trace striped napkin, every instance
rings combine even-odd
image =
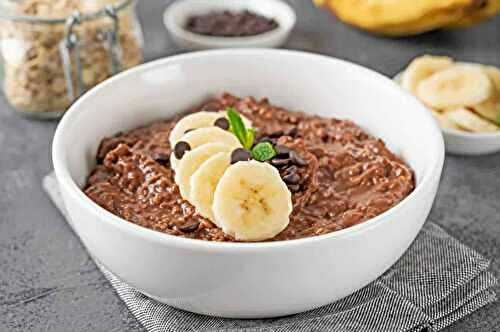
[[[354,331],[358,332],[401,331],[438,331],[489,303],[496,301],[496,295],[492,288],[498,283],[494,276],[488,271],[489,261],[473,250],[457,241],[434,223],[429,221],[425,225],[415,241],[402,258],[379,278],[364,288],[345,298],[333,303],[311,311],[281,318],[246,320],[217,318],[186,312],[158,302],[139,292],[119,279],[94,259],[95,262],[129,309],[147,331],[202,331],[253,332],[290,331],[294,332],[317,331]],[[66,218],[66,214],[55,177],[53,173],[46,176],[43,181],[44,188],[54,203]]]

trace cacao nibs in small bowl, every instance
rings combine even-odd
[[[199,15],[194,15],[189,17],[185,25],[185,29],[193,33],[209,36],[222,37],[245,37],[258,35],[275,29],[279,26],[275,20],[247,10],[239,12],[223,11],[215,11]]]

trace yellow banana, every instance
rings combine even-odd
[[[445,26],[445,28],[459,28],[468,27],[473,25],[481,21],[485,20],[494,16],[500,12],[500,0],[483,0],[477,5],[472,7],[466,11],[464,16],[460,19]]]
[[[469,25],[486,18],[492,16],[500,10],[500,0],[373,0],[313,0],[317,6],[324,7],[328,9],[342,21],[373,33],[391,36],[402,36],[413,35],[445,27],[457,27]]]

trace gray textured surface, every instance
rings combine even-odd
[[[42,191],[40,183],[42,176],[51,171],[50,146],[56,123],[25,120],[12,113],[1,97],[0,99],[0,331],[143,331],[104,279],[65,222]],[[384,39],[368,35],[341,24],[327,14],[314,9],[308,0],[291,1],[298,12],[298,25],[287,47],[313,51],[350,60],[392,76],[415,55],[426,52],[450,54],[460,59],[500,65],[500,17],[467,30],[429,33],[419,37],[404,39]],[[493,271],[500,276],[500,154],[472,158],[448,156],[440,189],[431,217],[457,238],[493,260]],[[168,1],[150,1],[140,3],[140,12],[145,32],[147,60],[177,53],[162,26],[161,15]],[[496,302],[449,327],[446,331],[500,331],[500,303]]]

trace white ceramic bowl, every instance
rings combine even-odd
[[[295,13],[291,7],[283,1],[279,0],[233,0],[229,1],[219,0],[178,0],[169,6],[164,13],[164,23],[174,42],[181,48],[187,50],[199,50],[219,48],[244,48],[263,47],[270,48],[282,46],[286,41],[296,22],[296,17]],[[244,37],[221,37],[205,36],[187,31],[184,27],[185,23],[190,16],[220,10],[224,10],[237,11],[248,10],[276,20],[279,26],[274,30],[254,36]]]
[[[471,156],[488,154],[498,152],[500,151],[500,132],[486,133],[474,133],[463,131],[447,128],[441,128],[445,143],[445,148],[447,153],[461,155],[469,155]],[[400,83],[402,73],[398,73],[393,79],[398,83]],[[465,63],[469,65],[472,63]]]
[[[494,133],[471,133],[452,129],[442,128],[447,153],[462,155],[481,155],[494,153],[500,151],[500,132]]]
[[[438,187],[444,156],[442,136],[431,114],[419,103],[389,79],[368,69],[340,60],[313,54],[283,50],[242,49],[200,52],[171,57],[146,64],[118,75],[92,89],[74,104],[60,122],[53,142],[53,163],[62,194],[71,221],[90,253],[121,279],[150,297],[179,308],[194,312],[218,316],[246,318],[279,316],[297,313],[324,305],[348,295],[376,279],[402,255],[416,236],[428,215]],[[390,148],[410,164],[416,175],[416,189],[397,206],[371,220],[344,230],[316,237],[271,243],[216,243],[167,235],[129,223],[98,206],[81,191],[92,168],[99,142],[105,136],[167,118],[223,91],[228,91],[241,96],[269,97],[272,103],[291,109],[326,116],[352,119],[372,134],[384,139]]]

